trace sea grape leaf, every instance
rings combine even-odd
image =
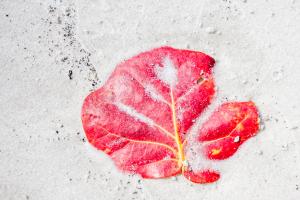
[[[234,154],[240,145],[249,138],[253,136],[257,133],[259,127],[258,114],[257,110],[253,102],[229,102],[221,105],[209,118],[203,125],[199,132],[199,140],[202,144],[203,148],[203,151],[208,158],[218,160],[225,159],[229,157]]]
[[[185,153],[185,147],[188,143],[186,135],[196,119],[210,103],[215,93],[214,82],[212,75],[212,68],[215,62],[213,58],[203,53],[189,50],[180,50],[169,47],[163,47],[142,53],[119,64],[104,85],[99,89],[87,96],[82,107],[82,122],[88,140],[93,146],[109,155],[120,170],[139,174],[145,178],[163,178],[181,174],[191,181],[197,183],[207,183],[217,181],[220,176],[218,172],[211,169],[197,171],[190,168]],[[202,151],[198,154],[203,154],[209,159],[224,159],[232,155],[242,143],[257,132],[259,119],[255,105],[251,102],[235,102],[224,104],[214,112],[207,122],[199,129],[199,136],[198,140],[202,146]]]

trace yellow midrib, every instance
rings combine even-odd
[[[183,144],[182,144],[180,136],[178,131],[176,115],[175,104],[173,92],[171,87],[170,93],[171,98],[171,102],[172,118],[174,129],[175,140],[176,142],[178,151],[177,155],[178,153],[178,164],[180,167],[182,166],[184,161],[185,161],[185,156],[183,150]]]

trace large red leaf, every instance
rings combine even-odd
[[[203,183],[214,182],[219,178],[219,174],[211,169],[203,170],[192,170],[186,158],[184,147],[187,143],[186,134],[191,127],[194,121],[209,104],[215,92],[212,74],[212,68],[214,64],[214,59],[200,52],[185,50],[179,50],[168,47],[162,47],[138,55],[119,64],[104,86],[92,93],[85,99],[82,110],[82,120],[84,129],[89,142],[97,148],[108,154],[114,161],[117,167],[122,170],[140,174],[143,178],[161,178],[173,176],[181,173],[192,182]],[[223,159],[233,154],[241,143],[257,132],[258,128],[258,117],[256,109],[253,103],[230,103],[222,105],[203,126],[199,131],[199,140],[203,145],[201,154],[207,155],[207,159]]]

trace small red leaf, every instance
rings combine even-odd
[[[182,173],[190,180],[197,183],[206,183],[215,181],[219,178],[219,174],[211,170],[193,171],[186,164],[187,163],[184,147],[186,143],[186,134],[192,126],[194,121],[209,104],[215,92],[212,74],[213,58],[200,52],[185,50],[179,50],[168,47],[162,47],[138,55],[119,64],[105,84],[99,89],[91,94],[85,99],[82,110],[82,122],[88,140],[93,146],[109,155],[120,170],[139,174],[145,178],[161,178],[173,176]],[[213,124],[208,121],[200,131],[200,142],[206,142],[228,135],[229,131],[235,123],[219,124],[225,127],[220,129],[228,131],[223,133],[216,133]],[[248,119],[242,123],[248,131],[252,126],[252,130],[239,135],[242,141],[251,136],[250,131],[257,131]],[[208,152],[214,147],[220,147],[225,148],[225,143],[215,142],[205,146],[204,150],[209,158],[218,159],[210,156]],[[230,114],[233,121],[240,120],[241,116],[237,114]],[[242,114],[248,112],[249,105],[238,113]],[[219,119],[217,111],[212,120]],[[254,114],[251,119],[255,118]]]
[[[207,157],[211,159],[224,159],[229,157],[235,153],[240,145],[245,141],[252,136],[256,134],[259,128],[259,122],[258,113],[256,108],[253,102],[230,102],[222,105],[217,109],[203,125],[199,132],[199,141],[202,142],[204,152]]]
[[[198,171],[192,170],[185,170],[183,174],[187,179],[195,183],[199,183],[202,184],[207,183],[211,183],[216,181],[220,178],[220,174],[217,172],[210,170],[202,170]]]

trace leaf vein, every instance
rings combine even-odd
[[[100,128],[104,130],[107,134],[106,136],[108,135],[112,135],[116,137],[122,138],[131,142],[138,143],[146,144],[155,145],[161,146],[166,148],[172,151],[176,157],[177,152],[174,148],[166,144],[158,142],[149,141],[145,141],[130,139],[126,137],[118,135],[114,133],[112,133],[103,127],[101,126],[99,126]]]
[[[248,116],[249,115],[245,116],[245,118],[235,126],[235,127],[229,134],[225,136],[214,140],[210,140],[202,143],[202,145],[206,145],[211,143],[214,142],[227,138],[231,137],[231,134],[236,130],[239,125],[243,123],[247,118],[248,120]]]

